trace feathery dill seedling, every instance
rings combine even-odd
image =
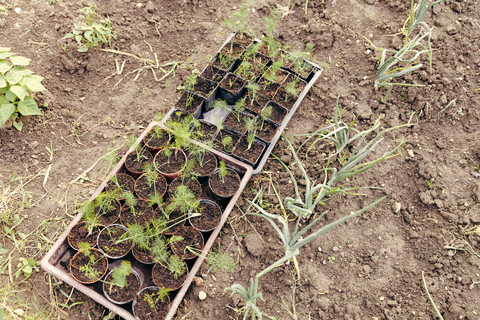
[[[129,135],[126,142],[129,147],[131,148],[133,147],[136,154],[136,160],[139,161],[141,160],[144,155],[146,150],[142,145],[138,144],[137,143],[137,139],[139,138],[134,135]]]
[[[289,99],[293,99],[298,96],[300,89],[298,86],[299,80],[300,79],[296,77],[293,81],[287,83],[284,87],[286,94],[284,98],[286,103],[287,102],[291,100]]]
[[[80,252],[86,257],[88,257],[88,261],[87,264],[81,265],[78,270],[84,274],[87,278],[93,281],[99,279],[102,274],[103,273],[99,270],[95,269],[94,266],[100,259],[96,259],[94,254],[92,253],[90,249],[91,249],[90,244],[86,242],[80,242],[78,245],[79,249],[79,253]]]
[[[226,165],[227,164],[223,161],[219,161],[219,165],[218,172],[219,177],[223,184],[224,182],[225,184],[225,177],[227,176],[228,172]]]
[[[261,88],[259,84],[258,83],[250,82],[246,85],[247,92],[248,91],[251,95],[251,104],[253,104],[257,97],[258,92]],[[245,101],[244,102],[245,104]]]
[[[265,24],[266,32],[266,36],[265,40],[269,54],[271,55],[280,48],[280,44],[278,40],[275,39],[275,35],[278,26],[283,16],[283,14],[280,10],[275,8],[271,10],[269,15],[263,18]]]
[[[167,210],[172,211],[177,209],[185,215],[190,209],[196,210],[199,206],[200,202],[191,190],[187,186],[183,185],[179,185],[175,190],[170,200],[170,204],[167,206]]]
[[[231,19],[226,19],[220,24],[233,32],[237,32],[242,39],[245,32],[250,33],[248,34],[253,34],[251,26],[249,23],[249,12],[252,5],[252,0],[243,0],[237,10],[233,12]]]
[[[159,289],[155,292],[149,293],[145,293],[143,297],[143,301],[147,302],[150,308],[157,311],[156,307],[159,303],[160,302],[164,302],[166,297],[168,296],[170,291],[172,291],[171,289],[161,288],[157,288]]]
[[[111,292],[113,286],[117,286],[121,288],[123,288],[127,286],[128,285],[127,280],[127,276],[130,275],[132,270],[130,261],[125,260],[121,262],[120,266],[116,267],[114,267],[111,274],[111,278],[112,280],[109,287],[109,291]]]
[[[217,99],[213,101],[211,105],[214,108],[223,111],[229,111],[228,104],[225,100],[221,99]]]
[[[229,153],[231,153],[233,150],[233,140],[231,136],[225,136],[222,140],[221,142],[225,151]]]
[[[247,140],[248,146],[247,150],[250,149],[254,142],[256,133],[259,128],[259,125],[256,119],[251,117],[247,117],[245,118],[244,119],[244,124],[246,129],[247,135]]]
[[[208,255],[205,259],[209,267],[207,272],[214,272],[223,271],[232,273],[235,272],[236,264],[234,260],[231,256],[226,253],[221,252],[220,246],[217,251],[211,250]]]
[[[100,227],[102,224],[100,220],[98,215],[95,212],[95,207],[93,202],[89,200],[85,200],[78,210],[76,211],[82,214],[82,220],[85,221],[85,227],[88,233],[88,236],[92,234],[94,229]]]

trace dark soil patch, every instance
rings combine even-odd
[[[278,83],[271,82],[262,78],[259,81],[260,88],[259,93],[265,97],[271,100],[275,94],[277,90],[280,86]]]
[[[171,182],[168,188],[169,195],[173,195],[178,186],[183,185],[187,186],[188,187],[190,191],[192,191],[196,198],[200,198],[202,194],[202,186],[197,180],[190,178],[183,179],[180,177],[178,177]]]
[[[154,287],[150,287],[141,291],[138,295],[136,301],[134,305],[134,314],[141,320],[155,320],[164,319],[169,309],[170,304],[169,303],[168,296],[163,298],[164,300],[163,302],[159,297],[154,295],[158,290],[158,288]],[[154,297],[151,301],[149,300],[153,293]]]
[[[99,235],[97,244],[99,249],[103,251],[107,256],[115,258],[119,258],[124,256],[131,250],[132,244],[130,240],[122,240],[122,236],[128,231],[118,227],[117,225],[113,225],[103,229]]]
[[[154,284],[161,288],[176,290],[183,286],[188,273],[186,272],[182,274],[177,277],[170,273],[168,269],[156,262],[152,270],[152,280]],[[187,268],[184,269],[187,271]]]
[[[262,153],[265,148],[265,145],[260,143],[257,141],[253,142],[249,148],[247,138],[244,134],[237,143],[233,152],[234,155],[251,163],[251,164],[255,164],[258,160]]]
[[[234,74],[229,73],[219,84],[219,86],[234,95],[238,94],[243,87],[245,86],[246,82],[246,81],[239,77]]]
[[[237,59],[241,56],[245,49],[243,46],[235,42],[232,41],[228,43],[220,50],[220,54],[232,57],[236,59]]]
[[[164,151],[162,150],[157,153],[154,160],[155,166],[159,172],[169,175],[180,173],[183,169],[185,165],[186,159],[185,153],[182,150],[174,148],[170,148],[171,155],[166,155]]]
[[[97,215],[101,225],[106,226],[110,225],[114,223],[118,220],[120,214],[121,206],[120,201],[116,200],[112,202],[112,207],[110,210],[106,210],[100,211],[99,207],[94,208],[96,216]]]
[[[274,102],[269,102],[266,107],[270,106],[272,107],[272,111],[271,115],[267,118],[269,119],[280,125],[281,125],[284,119],[287,115],[288,114],[288,110],[287,110],[281,106]]]
[[[146,146],[154,152],[157,152],[168,144],[170,139],[170,136],[168,132],[162,129],[156,131],[153,129],[144,137],[143,141]]]
[[[227,72],[221,69],[210,64],[205,68],[205,69],[200,75],[200,76],[218,83],[219,82],[224,78],[227,73]]]
[[[208,142],[212,140],[217,130],[216,126],[213,125],[204,121],[200,121],[200,125],[199,126],[194,128],[192,132],[192,138],[201,142]]]
[[[231,132],[221,129],[215,138],[214,147],[215,149],[220,150],[228,154],[231,154],[235,145],[239,139],[241,137],[240,136],[232,132]],[[227,136],[231,138],[231,142],[230,143],[226,143],[226,139],[224,143],[224,140]]]
[[[277,92],[273,98],[273,101],[278,104],[289,110],[291,110],[296,101],[298,96],[295,97],[286,92],[284,87],[282,85],[277,91]]]
[[[154,262],[154,256],[151,250],[146,250],[142,249],[135,245],[134,246],[132,249],[132,253],[135,258],[138,261],[144,264],[153,264]]]
[[[176,103],[175,106],[177,108],[185,111],[189,114],[193,114],[201,107],[205,100],[201,97],[197,95],[192,92],[185,91],[180,97]]]
[[[85,226],[85,222],[81,221],[75,225],[72,229],[68,235],[68,241],[71,247],[78,250],[78,244],[81,242],[87,242],[92,248],[96,246],[97,242],[97,237],[100,230],[99,228],[95,228],[90,235],[88,231]]]
[[[190,155],[188,160],[194,161],[194,166],[192,170],[195,174],[202,178],[208,177],[217,167],[217,159],[215,155],[213,153],[206,151],[205,153],[197,156]]]
[[[267,121],[263,121],[263,124],[259,124],[260,128],[258,128],[256,132],[256,136],[261,139],[268,143],[269,142],[270,142],[276,133],[278,129],[278,125],[270,121],[266,120]]]
[[[213,91],[216,87],[216,84],[200,77],[197,77],[197,82],[194,87],[193,91],[204,98],[208,98]]]
[[[113,190],[117,188],[120,188],[119,196],[118,200],[123,200],[124,198],[122,195],[126,192],[134,192],[135,180],[129,175],[125,173],[117,173],[115,176],[116,182],[110,180],[105,188],[105,191],[109,191]]]
[[[266,98],[257,93],[254,95],[250,92],[246,94],[245,104],[245,108],[247,108],[258,114],[260,114],[263,109],[267,104],[270,100]]]

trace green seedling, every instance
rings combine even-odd
[[[206,258],[206,260],[208,267],[208,272],[214,272],[222,271],[231,273],[235,272],[236,268],[236,264],[234,260],[231,256],[226,253],[222,253],[219,247],[219,251],[215,251],[211,250]]]
[[[433,307],[439,319],[442,320],[444,319],[441,312],[440,312],[433,299],[428,289],[424,274],[424,272],[422,269],[422,280],[424,288],[426,292],[427,296]]]
[[[97,7],[94,3],[90,3],[87,7],[80,9],[79,21],[74,23],[72,31],[64,36],[64,39],[74,38],[77,43],[78,48],[77,51],[82,52],[87,52],[89,48],[93,48],[103,43],[110,46],[112,41],[117,38],[113,31],[109,17],[105,18],[95,12]]]
[[[161,287],[163,288],[158,288],[158,290],[154,293],[148,293],[144,294],[143,300],[148,303],[149,307],[154,310],[158,310],[156,308],[159,303],[160,302],[164,302],[166,297],[168,296],[171,290],[172,289],[168,289]]]
[[[84,256],[89,258],[88,263],[79,267],[79,271],[83,273],[85,276],[91,280],[95,280],[99,279],[101,275],[101,271],[96,269],[93,267],[96,263],[102,259],[103,258],[97,259],[96,259],[94,254],[91,251],[90,245],[86,242],[81,242],[78,244],[79,248],[79,252],[82,252]]]
[[[231,112],[234,115],[237,122],[241,122],[241,120],[243,117],[243,113],[245,110],[245,98],[244,98],[237,100],[233,109]]]
[[[253,82],[249,82],[246,86],[247,92],[251,94],[251,104],[253,104],[255,100],[256,101],[258,92],[261,88],[259,84]]]
[[[290,101],[290,100],[295,98],[298,96],[300,88],[298,87],[299,79],[300,78],[295,78],[294,80],[287,83],[284,87],[286,94],[284,98],[286,103],[287,102]]]
[[[227,164],[223,161],[219,161],[219,165],[218,172],[219,177],[223,184],[224,182],[225,184],[225,177],[227,176],[228,172],[226,165]]]
[[[120,266],[116,267],[113,268],[111,275],[112,280],[110,284],[109,291],[111,292],[113,286],[117,286],[121,288],[128,286],[127,277],[127,276],[131,274],[132,270],[131,263],[130,261],[125,260],[121,262]]]
[[[226,152],[231,153],[233,150],[233,140],[231,136],[227,136],[223,138],[221,142],[223,147]]]
[[[249,34],[253,34],[251,26],[249,22],[250,21],[249,16],[250,7],[252,6],[252,0],[243,0],[237,10],[233,12],[231,19],[226,19],[220,24],[225,27],[232,32],[235,32],[239,34],[240,38],[243,38],[246,30]]]
[[[188,187],[184,185],[179,185],[175,190],[170,200],[170,204],[167,206],[167,210],[171,211],[178,210],[184,214],[185,214],[190,210],[197,210],[200,204],[200,202],[194,194]]]
[[[0,128],[8,121],[12,121],[13,126],[18,130],[21,130],[23,126],[20,116],[37,115],[43,115],[32,95],[32,93],[38,92],[46,90],[42,83],[43,77],[36,75],[30,70],[26,68],[30,63],[31,59],[17,55],[11,51],[11,48],[4,47],[0,47]]]
[[[23,274],[26,280],[27,279],[35,272],[39,272],[39,268],[38,267],[40,264],[40,262],[35,260],[36,259],[30,258],[28,259],[23,257],[19,257],[19,262],[17,266],[18,270],[15,275],[17,279],[23,272]]]

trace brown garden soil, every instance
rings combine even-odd
[[[199,209],[195,213],[199,212],[201,216],[189,218],[189,222],[193,227],[202,232],[207,232],[213,230],[217,226],[220,221],[222,213],[221,209],[217,204],[212,201],[208,201],[202,200],[200,203]]]
[[[189,155],[188,160],[194,162],[193,168],[193,172],[197,175],[202,178],[208,177],[217,167],[217,162],[218,162],[216,157],[213,153],[209,152],[204,153],[197,156],[193,155]]]
[[[156,262],[152,270],[152,279],[155,285],[161,288],[161,287],[169,289],[176,290],[182,286],[188,274],[187,268],[185,268],[185,273],[181,274],[176,277],[171,274],[167,268]]]
[[[167,189],[167,181],[163,175],[159,174],[155,181],[151,184],[148,180],[147,174],[144,174],[138,178],[135,183],[135,192],[140,199],[147,201],[149,201],[151,195],[156,195],[162,196],[166,193]]]
[[[209,186],[212,192],[221,197],[226,198],[231,197],[238,189],[240,185],[240,178],[238,174],[234,170],[227,168],[227,172],[223,179],[220,177],[219,170],[216,170],[209,178]]]
[[[155,218],[156,214],[155,210],[151,207],[146,200],[137,199],[137,203],[134,207],[134,211],[132,214],[132,210],[130,206],[126,204],[123,205],[121,209],[120,220],[124,226],[128,226],[132,224],[137,223],[143,225],[147,225]]]
[[[233,151],[234,155],[243,159],[253,164],[257,163],[258,160],[262,153],[265,148],[265,144],[258,141],[260,140],[256,140],[249,146],[246,135],[242,135],[236,145]]]
[[[251,26],[260,34],[265,31],[262,18],[275,6],[286,13],[278,27],[278,37],[293,49],[304,49],[308,41],[314,44],[313,60],[326,67],[294,115],[285,132],[288,137],[315,131],[333,117],[333,108],[338,95],[344,121],[360,129],[367,129],[380,117],[383,128],[410,123],[407,127],[390,132],[378,146],[378,155],[402,142],[402,152],[362,175],[354,185],[376,186],[382,189],[361,189],[358,196],[335,197],[317,212],[327,212],[324,222],[328,223],[385,195],[387,199],[369,211],[322,236],[300,250],[298,278],[292,266],[277,269],[261,278],[259,286],[265,300],[259,303],[260,310],[277,319],[435,319],[435,312],[426,294],[421,278],[423,271],[431,296],[445,319],[478,319],[480,314],[480,233],[471,233],[480,223],[480,135],[480,55],[480,7],[476,1],[446,0],[428,12],[424,20],[433,28],[432,45],[434,49],[431,73],[425,59],[422,68],[398,80],[419,84],[425,87],[396,87],[384,103],[385,91],[374,89],[378,53],[373,46],[399,49],[403,43],[399,31],[408,15],[410,1],[392,0],[309,1],[306,15],[304,8],[306,0],[297,0],[295,8],[288,12],[294,1],[259,0],[254,2]],[[110,312],[77,291],[67,298],[72,288],[40,270],[26,279],[22,272],[14,277],[20,257],[39,260],[72,220],[76,203],[88,198],[103,179],[108,169],[105,161],[97,161],[116,145],[126,152],[125,139],[130,134],[138,135],[159,112],[166,113],[181,95],[176,89],[194,69],[201,71],[226,37],[219,22],[231,15],[238,3],[224,0],[119,1],[110,0],[98,1],[98,13],[111,17],[117,36],[111,48],[127,54],[91,49],[86,53],[77,53],[73,42],[63,51],[63,36],[70,31],[79,9],[88,4],[83,1],[36,1],[17,0],[0,3],[0,34],[3,46],[32,59],[30,69],[45,78],[43,82],[48,91],[35,95],[44,112],[44,117],[25,117],[22,132],[9,128],[0,130],[0,208],[2,223],[23,236],[15,238],[2,227],[1,247],[2,257],[0,281],[3,292],[2,308],[9,318],[102,319]],[[244,215],[248,202],[261,185],[270,212],[280,213],[280,205],[268,183],[273,182],[282,199],[294,194],[289,175],[277,161],[270,159],[260,175],[254,177],[226,223],[215,246],[227,252],[237,261],[237,272],[209,274],[205,265],[200,272],[205,284],[190,288],[176,316],[180,320],[242,319],[233,310],[243,306],[237,295],[230,297],[222,290],[236,282],[248,286],[250,278],[283,255],[281,243],[269,224],[260,218]],[[322,152],[314,148],[308,155],[309,172],[320,174],[324,162]],[[280,142],[273,151],[299,175],[285,142]],[[156,57],[161,65],[175,60],[181,63],[174,73],[159,81],[164,74],[156,66]],[[198,300],[199,291],[207,292],[207,300]]]
[[[127,231],[119,227],[122,225],[110,225],[101,231],[98,238],[97,242],[98,248],[102,250],[108,257],[119,258],[124,256],[131,250],[132,244],[130,240],[121,241],[122,238]]]
[[[74,249],[79,250],[79,242],[87,242],[91,247],[95,247],[97,243],[97,238],[99,231],[100,233],[100,228],[94,228],[91,234],[90,234],[85,226],[85,222],[81,221],[74,226],[70,232],[68,236],[68,242]]]
[[[204,239],[202,234],[196,229],[190,226],[184,226],[176,229],[174,235],[184,238],[182,240],[173,242],[171,244],[171,248],[173,253],[186,260],[193,259],[197,257],[199,253],[203,250],[204,244]],[[188,250],[190,247],[192,251]]]
[[[151,294],[155,292],[155,290],[145,289],[138,296],[137,301],[135,305],[135,314],[141,319],[150,320],[154,320],[161,319],[167,314],[169,306],[169,302],[168,297],[164,297],[164,302],[162,303],[160,302],[161,300],[154,305],[154,308],[150,305],[146,298],[146,294]],[[159,297],[155,296],[155,300]]]
[[[99,250],[95,249],[89,249],[89,253],[87,254],[83,251],[77,252],[74,256],[70,261],[70,270],[73,277],[78,281],[85,284],[88,284],[96,282],[104,276],[107,271],[108,265],[108,261],[107,257],[102,254]],[[89,265],[94,271],[96,278],[91,278],[86,275],[85,272],[81,271],[81,267]],[[94,256],[95,263],[91,264],[92,259],[91,256]]]

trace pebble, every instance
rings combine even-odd
[[[331,249],[335,252],[339,251],[339,248],[336,246]]]
[[[20,14],[21,12],[21,8],[17,7],[14,9],[14,11],[15,13]]]
[[[320,247],[318,247],[318,251],[321,252],[322,252],[322,248]]]
[[[204,300],[206,299],[207,295],[204,291],[200,291],[198,295],[198,298],[203,301]]]
[[[400,212],[401,208],[401,203],[397,202],[395,202],[392,207],[392,208],[394,212],[395,213],[396,213]]]
[[[410,150],[407,150],[408,155],[413,158],[415,155],[412,149],[408,149]]]

